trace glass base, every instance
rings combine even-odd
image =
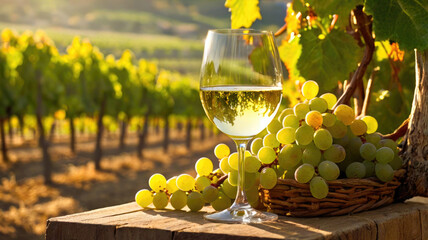
[[[238,223],[245,224],[256,223],[260,223],[274,221],[278,219],[278,215],[272,213],[259,211],[254,209],[249,206],[234,208],[230,208],[217,213],[207,214],[203,215],[205,219],[215,222],[226,223]]]

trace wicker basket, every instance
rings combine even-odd
[[[385,183],[381,182],[375,178],[359,179],[340,179],[332,181],[328,181],[329,189],[329,195],[325,198],[320,200],[311,196],[309,189],[309,184],[301,184],[292,179],[278,179],[278,184],[271,190],[260,189],[261,201],[268,211],[283,215],[302,217],[329,216],[334,216],[355,213],[380,207],[389,204],[393,202],[395,189],[400,185],[399,179],[404,175],[405,170],[401,169],[395,172],[395,176],[392,181]]]

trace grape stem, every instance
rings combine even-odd
[[[274,36],[277,37],[281,35],[285,32],[286,32],[287,28],[287,23],[284,23],[284,25],[274,33]]]
[[[361,117],[366,115],[368,107],[370,100],[371,91],[373,83],[373,80],[375,76],[380,69],[381,68],[378,67],[374,68],[367,83],[365,96],[364,101],[362,108],[361,114],[360,115]]]
[[[394,132],[389,134],[383,135],[381,136],[384,138],[391,139],[395,141],[396,141],[401,137],[403,137],[406,133],[407,132],[410,119],[408,117]]]
[[[362,35],[366,46],[363,58],[353,75],[348,86],[337,102],[333,108],[334,109],[341,104],[347,103],[354,94],[357,88],[361,83],[364,75],[368,66],[372,59],[375,48],[374,41],[372,34],[372,18],[366,15],[363,11],[363,6],[359,5],[354,9],[352,11],[353,16],[354,15],[356,22],[358,32]]]
[[[276,158],[272,163],[266,164],[262,164],[258,171],[259,172],[261,172],[263,168],[267,167],[271,167],[273,165],[277,165],[278,164],[278,160]]]
[[[226,175],[221,176],[216,183],[210,184],[213,186],[217,188],[228,178],[228,174],[224,174]]]

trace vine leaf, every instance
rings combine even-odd
[[[302,45],[299,44],[299,40],[301,40],[297,37],[293,37],[295,38],[290,39],[290,41],[283,41],[281,45],[281,46],[278,47],[279,54],[281,59],[286,67],[288,72],[288,78],[293,81],[297,80],[300,75],[299,71],[296,67],[297,62],[301,54],[302,50]]]
[[[313,9],[318,16],[322,18],[327,18],[331,15],[336,14],[339,16],[335,26],[344,27],[348,24],[348,17],[352,9],[354,9],[358,4],[363,4],[363,0],[343,0],[339,1],[335,0],[327,0],[323,1],[315,0],[306,0]]]
[[[373,22],[377,40],[392,40],[397,42],[400,44],[400,48],[407,50],[412,50],[415,48],[422,50],[428,49],[428,5],[427,0],[366,0],[365,11],[369,14],[373,14]]]
[[[331,90],[336,86],[338,81],[342,81],[349,78],[349,74],[356,68],[362,52],[360,48],[355,43],[353,38],[345,32],[335,29],[332,30],[329,34],[325,35],[321,34],[321,29],[312,29],[300,32],[301,33],[300,42],[302,49],[301,54],[297,62],[296,66],[299,71],[301,76],[307,79],[315,79],[326,90]]]
[[[258,19],[260,20],[262,19],[258,5],[259,1],[257,0],[226,0],[225,5],[226,8],[229,8],[229,11],[231,11],[231,28],[236,29],[242,27],[249,28],[252,24],[252,23]]]

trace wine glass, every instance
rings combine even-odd
[[[282,98],[282,70],[276,45],[272,33],[267,31],[260,31],[248,29],[218,29],[220,30],[209,30],[206,38],[200,78],[200,98],[205,111],[210,120],[215,124],[218,129],[230,137],[235,142],[238,153],[238,177],[237,194],[234,202],[230,208],[213,214],[205,214],[205,218],[211,221],[233,223],[258,223],[277,220],[278,216],[272,213],[258,211],[252,208],[248,202],[244,190],[245,175],[244,164],[244,155],[249,141],[267,127],[277,113]]]

